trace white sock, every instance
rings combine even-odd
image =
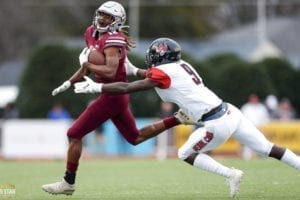
[[[282,158],[281,157],[281,161],[289,165],[298,170],[300,170],[300,157],[298,156],[294,153],[288,149],[287,148]]]
[[[231,169],[227,167],[216,161],[212,158],[206,154],[198,154],[194,161],[194,163],[193,165],[198,168],[223,176],[228,178],[229,177],[231,173]]]

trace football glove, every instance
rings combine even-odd
[[[102,83],[97,83],[93,81],[93,80],[86,76],[84,76],[85,81],[75,83],[74,86],[74,92],[77,93],[101,93],[102,91]]]
[[[79,61],[81,66],[86,62],[88,62],[88,57],[91,50],[87,47],[85,47],[82,51],[79,56]]]
[[[132,75],[136,76],[137,74],[138,68],[133,65],[126,56],[125,62],[126,74],[127,75]]]
[[[61,85],[52,91],[52,96],[58,95],[57,94],[65,91],[71,86],[71,82],[69,80],[67,81],[66,81]]]
[[[191,119],[187,114],[182,111],[182,109],[180,109],[175,113],[174,114],[174,115],[178,120],[181,124],[190,125],[194,125],[203,126],[205,125],[201,122],[197,122]]]

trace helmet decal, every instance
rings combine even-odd
[[[168,49],[168,47],[165,43],[161,43],[157,46],[152,46],[157,50],[155,51],[159,52],[160,56],[163,56]]]

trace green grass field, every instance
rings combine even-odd
[[[64,171],[64,161],[0,161],[0,184],[10,183],[16,186],[16,194],[10,199],[31,200],[54,200],[58,199],[79,200],[106,199],[129,200],[194,200],[217,200],[230,199],[229,194],[229,189],[224,178],[219,176],[202,171],[192,167],[177,159],[172,159],[164,161],[160,161],[149,159],[96,159],[92,160],[82,159],[77,179],[77,189],[73,196],[56,196],[48,194],[41,190],[41,185],[59,180],[62,176]],[[250,200],[295,200],[300,199],[300,172],[293,169],[273,159],[257,159],[249,161],[245,161],[237,159],[231,159],[221,158],[217,160],[228,166],[232,166],[243,170],[245,174],[241,187],[240,193],[237,199]],[[1,195],[0,199],[5,199]]]

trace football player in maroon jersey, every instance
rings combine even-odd
[[[177,112],[174,116],[161,120],[138,130],[135,123],[135,119],[129,107],[129,94],[114,95],[108,94],[102,94],[92,103],[88,106],[68,130],[67,134],[69,141],[69,145],[67,155],[66,171],[64,176],[61,181],[50,184],[43,185],[41,189],[52,194],[62,194],[71,195],[75,190],[75,177],[82,151],[82,138],[87,134],[96,129],[100,125],[109,119],[113,122],[123,137],[132,145],[136,145],[144,141],[157,135],[165,130],[182,123],[191,123],[185,115],[181,112]],[[129,67],[127,72],[125,67],[126,57],[126,51],[135,46],[130,36],[123,29],[126,18],[126,14],[122,5],[113,1],[109,1],[104,3],[96,10],[93,25],[87,28],[85,35],[86,47],[79,56],[81,66],[70,79],[66,81],[60,86],[52,91],[53,96],[68,89],[72,84],[81,80],[83,76],[89,73],[93,73],[95,77],[96,82],[101,83],[127,82],[126,73],[138,75],[145,77],[145,71]],[[104,55],[105,59],[105,64],[101,65],[97,65],[86,61],[86,55],[91,49],[95,49]]]

